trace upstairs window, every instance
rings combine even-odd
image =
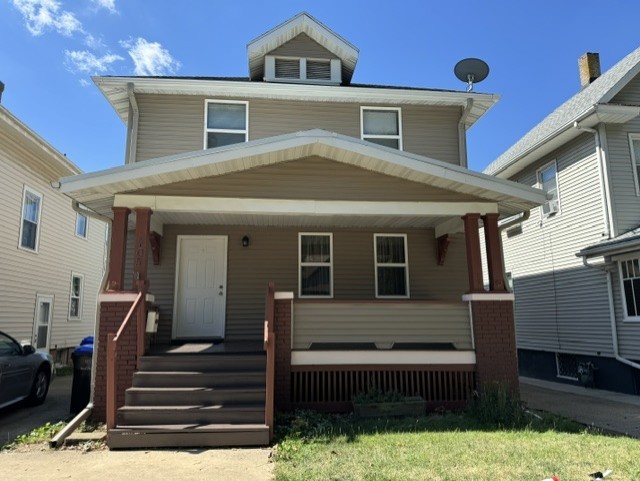
[[[636,321],[640,316],[640,262],[638,258],[623,260],[619,262],[622,287],[622,293],[624,300],[626,318],[632,318]]]
[[[25,188],[23,194],[22,215],[22,219],[20,231],[20,247],[35,252],[38,246],[40,221],[42,202],[42,195],[26,187]]]
[[[246,142],[248,139],[248,102],[238,101],[219,101],[207,100],[205,112],[205,147],[206,149],[219,147],[232,144]]]
[[[630,150],[632,163],[633,173],[637,195],[640,195],[640,133],[630,133],[629,138]]]
[[[555,160],[538,170],[537,174],[538,178],[538,187],[545,191],[547,194],[547,201],[541,207],[542,217],[547,217],[555,214],[560,211],[560,205],[557,175],[557,166]]]
[[[82,306],[83,284],[83,275],[73,273],[71,280],[70,292],[69,315],[69,320],[78,320],[81,318]]]
[[[397,149],[402,151],[401,111],[399,108],[365,107],[361,107],[361,139],[385,146]]]
[[[407,237],[403,234],[374,234],[375,264],[375,271],[376,297],[401,298],[409,297],[408,276],[407,247]]]
[[[83,238],[87,238],[87,234],[88,220],[87,216],[83,214],[77,213],[76,220],[75,232],[76,236]]]
[[[300,262],[299,269],[299,293],[300,297],[332,297],[333,293],[332,282],[333,278],[332,273],[332,234],[328,233],[301,233],[299,236],[299,256]]]

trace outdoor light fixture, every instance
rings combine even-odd
[[[242,246],[244,247],[248,247],[249,245],[249,238],[246,234],[242,239]]]

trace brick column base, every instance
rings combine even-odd
[[[275,407],[276,411],[287,411],[291,409],[291,348],[292,300],[292,296],[285,298],[278,298],[280,293],[276,293],[275,306],[274,332],[276,337],[275,358]]]
[[[494,300],[492,294],[470,294],[468,299],[471,305],[476,357],[476,364],[478,387],[480,391],[489,385],[496,383],[500,384],[507,388],[515,397],[519,397],[519,390],[518,369],[512,294],[498,295],[505,298],[505,300]]]
[[[132,305],[134,301],[122,301],[112,302],[103,300],[100,304],[100,310],[97,350],[93,353],[96,358],[96,372],[94,384],[94,406],[92,414],[92,420],[102,422],[106,421],[106,385],[107,337],[109,333],[116,334]],[[117,364],[118,374],[118,383],[117,406],[124,406],[125,390],[132,385],[132,378],[136,368],[136,328],[135,319],[131,319],[118,341],[118,360]]]

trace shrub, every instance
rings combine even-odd
[[[510,428],[519,428],[526,427],[532,421],[525,411],[523,403],[518,399],[503,385],[498,383],[494,383],[484,387],[472,402],[468,410],[469,414],[479,422],[487,427]]]

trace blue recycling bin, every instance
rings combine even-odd
[[[73,372],[73,377],[70,410],[70,414],[77,414],[88,404],[90,399],[91,379],[91,375],[93,351],[93,335],[83,339],[78,347],[72,352]]]

